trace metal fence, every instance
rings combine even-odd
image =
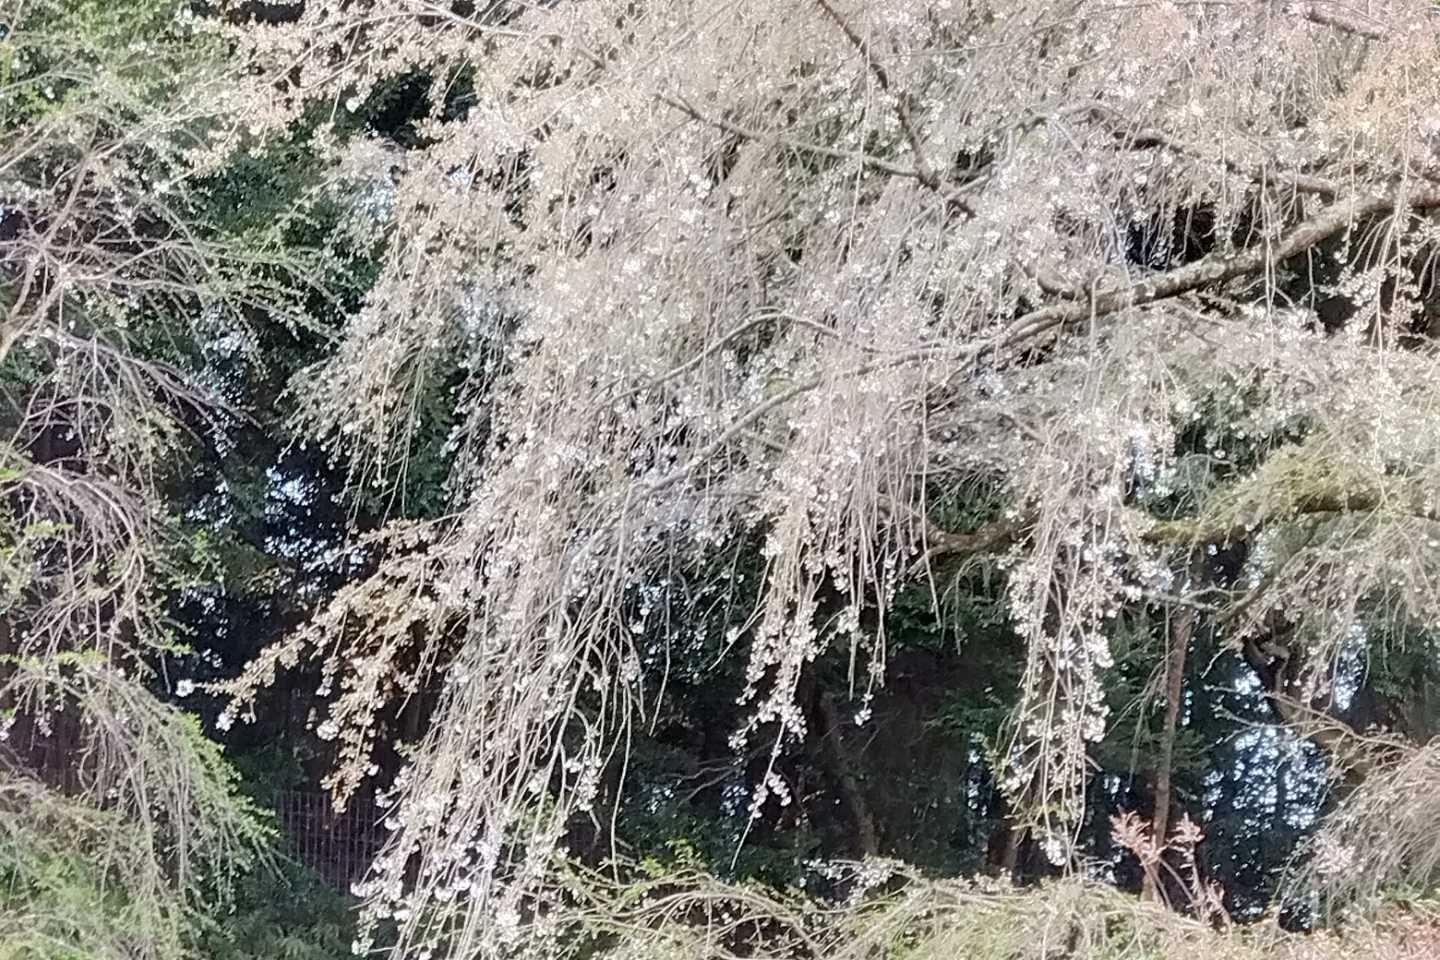
[[[289,853],[335,887],[348,892],[353,884],[362,878],[386,840],[382,810],[371,800],[354,798],[343,812],[336,812],[328,793],[317,791],[282,791],[276,798],[276,814]],[[61,792],[72,794],[83,789],[83,756],[63,749],[51,738],[27,737],[16,743],[0,744],[0,775],[9,764]]]
[[[330,884],[346,891],[363,876],[385,841],[382,812],[371,800],[353,799],[343,812],[336,812],[327,792],[284,791],[277,798],[277,813],[292,854]]]

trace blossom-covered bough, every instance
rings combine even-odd
[[[713,558],[750,537],[762,540],[763,587],[733,646],[747,658],[751,720],[735,740],[778,751],[805,727],[792,695],[805,667],[829,644],[854,645],[860,694],[884,678],[883,609],[903,584],[979,550],[1002,554],[1013,622],[1028,649],[1004,785],[1056,860],[1070,856],[1091,743],[1106,727],[1107,626],[1126,605],[1156,602],[1223,613],[1226,634],[1271,672],[1270,698],[1293,718],[1320,708],[1352,624],[1382,609],[1421,629],[1436,626],[1437,370],[1430,344],[1440,183],[1440,31],[1426,4],[1130,3],[1090,0],[477,3],[310,0],[292,23],[238,28],[234,40],[263,68],[235,98],[258,138],[280,131],[310,103],[352,111],[383,82],[419,71],[429,77],[433,110],[405,152],[368,140],[334,145],[334,186],[356,193],[355,243],[380,243],[384,270],[334,356],[312,372],[303,419],[383,486],[403,471],[417,399],[457,355],[471,373],[458,395],[449,517],[382,529],[371,547],[385,558],[234,684],[233,718],[277,669],[318,658],[332,696],[320,728],[341,746],[331,784],[342,797],[368,775],[381,705],[443,675],[443,706],[393,789],[393,841],[365,886],[372,917],[396,919],[407,956],[512,955],[560,914],[553,871],[568,821],[587,808],[661,679],[637,638],[672,640],[662,598],[729,589]],[[1008,507],[977,530],[944,530],[930,508],[937,493],[967,483],[1002,489]],[[1242,575],[1223,580],[1203,558],[1235,544],[1247,551]],[[787,801],[778,776],[755,784],[752,810]],[[1310,652],[1277,660],[1278,630]]]

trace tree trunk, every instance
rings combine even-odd
[[[1281,643],[1294,629],[1293,624],[1277,624],[1266,637],[1244,639],[1241,649],[1242,656],[1258,676],[1269,706],[1277,722],[1318,746],[1340,775],[1345,788],[1353,788],[1367,776],[1375,758],[1360,745],[1364,742],[1348,724],[1330,712],[1299,701],[1291,696],[1292,682],[1301,667],[1300,656]]]
[[[1186,606],[1172,611],[1168,622],[1164,688],[1165,696],[1165,711],[1156,769],[1152,834],[1155,844],[1163,850],[1168,834],[1172,796],[1173,758],[1174,746],[1184,694],[1184,677],[1188,645],[1192,638],[1196,616],[1195,608]],[[1146,871],[1142,892],[1145,899],[1158,900],[1157,871]],[[1201,561],[1191,564],[1191,584],[1197,584],[1204,569]]]

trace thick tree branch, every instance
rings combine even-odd
[[[1154,127],[1137,126],[1111,107],[1097,101],[1078,107],[1079,111],[1107,124],[1115,135],[1126,147],[1136,150],[1162,150],[1196,163],[1213,164],[1216,159],[1199,148]],[[1228,158],[1221,161],[1227,172],[1251,180],[1258,186],[1268,184],[1289,189],[1296,193],[1311,194],[1331,199],[1341,194],[1341,187],[1333,181],[1316,175],[1242,166]]]
[[[1233,543],[1250,536],[1265,523],[1305,516],[1328,514],[1365,513],[1387,509],[1401,516],[1431,521],[1440,521],[1440,508],[1426,505],[1423,496],[1417,495],[1408,503],[1378,490],[1348,490],[1337,488],[1303,494],[1280,510],[1269,514],[1259,513],[1241,523],[1229,519],[1213,520],[1203,518],[1159,521],[1144,536],[1150,543],[1172,545]]]
[[[1024,529],[1024,523],[1014,520],[1000,520],[986,524],[971,532],[948,532],[930,524],[925,537],[926,545],[925,560],[932,560],[946,556],[969,556],[1001,549],[1013,543]]]
[[[1308,21],[1368,40],[1381,41],[1388,39],[1388,33],[1377,26],[1350,15],[1335,11],[1319,4],[1299,4],[1295,12]]]
[[[661,96],[660,101],[684,113],[693,119],[752,142],[773,144],[795,151],[847,162],[854,162],[878,172],[924,182],[924,175],[921,170],[903,165],[859,151],[846,151],[741,126],[721,118],[707,116],[682,96]]]
[[[1352,227],[1358,220],[1395,211],[1401,204],[1415,211],[1440,207],[1440,189],[1429,189],[1410,194],[1391,193],[1366,197],[1352,197],[1331,204],[1271,242],[1262,242],[1237,252],[1212,255],[1121,288],[1104,290],[1083,301],[1068,302],[1041,307],[1018,319],[999,340],[999,348],[1015,346],[1062,326],[1174,297],[1204,287],[1262,271],[1267,264],[1287,260]]]
[[[1261,515],[1242,523],[1209,520],[1204,518],[1165,520],[1154,523],[1142,536],[1145,541],[1158,546],[1189,547],[1234,543],[1250,537],[1262,524],[1305,516],[1329,514],[1365,513],[1383,509],[1397,509],[1402,516],[1440,522],[1440,507],[1426,507],[1418,496],[1411,505],[1400,504],[1376,491],[1345,491],[1336,489],[1305,496],[1273,514]],[[1008,547],[1022,536],[1029,521],[1023,519],[994,521],[969,532],[949,532],[931,524],[925,529],[926,561],[949,556],[968,556]]]

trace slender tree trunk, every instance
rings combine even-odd
[[[1012,881],[1018,882],[1020,878],[1020,855],[1028,829],[1011,825],[1006,840],[1001,863],[1002,875]]]
[[[1195,608],[1186,606],[1172,611],[1168,625],[1164,683],[1165,711],[1156,769],[1152,829],[1153,841],[1163,849],[1168,834],[1172,797],[1173,753],[1183,699],[1187,650],[1193,634],[1196,616]],[[1158,871],[1146,871],[1142,892],[1146,899],[1158,899],[1160,892],[1157,887]],[[1191,563],[1191,584],[1197,584],[1204,568],[1202,561]]]

